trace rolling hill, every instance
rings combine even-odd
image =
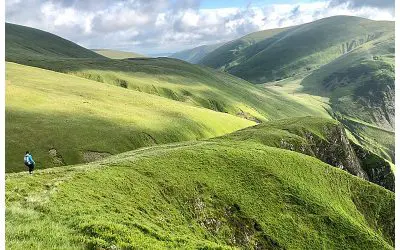
[[[216,71],[203,66],[193,65],[173,58],[140,58],[121,60],[114,60],[107,58],[62,58],[48,57],[44,59],[31,58],[29,54],[24,58],[10,56],[7,60],[22,64],[69,74],[96,81],[107,83],[129,89],[160,96],[192,105],[242,117],[255,121],[259,121],[296,116],[312,115],[329,116],[322,105],[309,105],[309,101],[297,100],[292,99],[291,96],[267,90],[260,86],[256,86],[241,79],[225,73]],[[32,35],[32,39],[25,40],[26,44],[37,37]],[[10,49],[6,43],[6,50]],[[55,39],[52,43],[58,43]],[[311,99],[311,103],[317,102]]]
[[[220,44],[205,45],[182,51],[177,52],[167,57],[183,60],[190,63],[197,63],[201,61],[207,54],[213,51],[224,44],[225,43],[218,43]]]
[[[38,168],[48,168],[56,166],[73,164],[91,161],[111,155],[146,146],[165,143],[200,139],[218,136],[253,124],[255,123],[232,115],[215,112],[208,109],[194,107],[183,103],[144,93],[130,90],[69,75],[13,63],[6,63],[6,172],[13,172],[24,171],[25,167],[21,162],[21,158],[25,151],[30,150],[36,159]]]
[[[6,24],[6,173],[6,249],[327,249],[394,249],[395,223],[394,166],[384,159],[391,159],[392,121],[391,110],[387,104],[392,102],[392,36],[384,32],[357,44],[350,42],[345,52],[330,62],[331,48],[312,55],[317,66],[303,72],[294,52],[277,63],[294,60],[290,70],[296,75],[277,81],[256,85],[227,73],[169,58],[110,59],[51,34],[21,26]],[[305,25],[277,30],[258,32],[218,48],[204,58],[218,52],[221,59],[231,58],[222,48],[229,45],[241,59],[229,62],[232,69],[244,62],[248,51],[263,50],[261,45],[274,41],[282,44],[275,48],[282,49],[289,35],[300,41],[320,35],[327,22],[332,26],[337,19],[332,18]],[[22,156],[26,149],[32,151],[38,169],[32,176],[23,171]],[[365,19],[343,18],[350,23],[357,19],[360,23],[355,32],[372,29]],[[351,109],[360,109],[364,105],[376,110],[372,114],[367,112],[353,113]],[[300,34],[318,27],[315,36]],[[379,125],[376,121],[379,117],[386,117]],[[331,26],[326,32],[338,30]],[[370,88],[377,98],[371,98]]]
[[[103,56],[107,57],[111,59],[121,59],[134,58],[138,58],[147,57],[145,56],[137,53],[131,52],[123,51],[107,49],[93,49],[91,50]]]
[[[394,249],[394,193],[326,164],[315,158],[283,149],[270,147],[260,142],[249,140],[240,140],[235,136],[203,141],[182,143],[151,147],[121,154],[98,162],[85,165],[54,168],[38,171],[33,177],[22,173],[8,174],[6,181],[6,239],[7,249],[37,248],[74,249],[94,248],[211,249],[315,249],[323,247],[329,249]],[[279,122],[293,128],[293,121],[287,120]],[[267,127],[259,127],[259,132],[271,133]],[[317,127],[315,121],[312,126],[317,128],[325,122],[321,120]],[[301,123],[307,125],[305,120]]]

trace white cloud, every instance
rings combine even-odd
[[[66,0],[6,0],[6,21],[34,27],[48,31],[71,40],[89,48],[110,48],[121,49],[146,53],[171,52],[204,44],[209,44],[233,39],[254,31],[295,25],[334,15],[352,15],[364,17],[376,20],[394,20],[394,13],[387,3],[384,7],[370,4],[371,0],[363,5],[361,0],[329,0],[309,3],[287,4],[272,4],[260,7],[207,9],[199,9],[199,0],[178,0],[174,2],[166,0],[155,0],[151,1],[141,0],[116,1],[106,0],[90,0],[86,1]]]

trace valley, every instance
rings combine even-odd
[[[6,22],[6,104],[5,108],[6,172],[6,245],[8,249],[394,249],[395,198],[394,87],[394,22],[383,22],[348,16],[335,16],[296,26],[255,32],[228,42],[197,47],[165,57],[150,58],[131,52],[112,50],[90,50],[51,33]],[[34,175],[28,175],[21,160],[26,149],[32,151],[36,164]]]

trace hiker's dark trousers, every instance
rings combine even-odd
[[[25,165],[29,168],[29,172],[33,172],[34,166],[34,164],[32,163],[30,164]]]

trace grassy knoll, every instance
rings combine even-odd
[[[91,50],[103,56],[107,57],[111,59],[119,59],[136,58],[141,58],[146,56],[136,53],[132,52],[122,51],[107,49],[93,49]]]
[[[8,249],[81,249],[88,248],[217,249],[251,249],[257,247],[265,249],[393,249],[394,233],[394,193],[330,166],[314,158],[294,152],[270,147],[254,141],[236,141],[227,138],[219,140],[190,142],[151,147],[121,154],[98,162],[85,165],[55,168],[38,171],[33,177],[24,173],[6,174],[6,243]]]
[[[233,116],[187,105],[183,103],[152,95],[122,88],[77,77],[13,63],[6,63],[6,171],[10,172],[26,170],[21,160],[25,150],[31,150],[36,159],[38,168],[46,168],[59,165],[79,163],[106,155],[119,153],[140,147],[157,144],[213,137],[231,132],[238,129],[254,124],[254,122]]]

